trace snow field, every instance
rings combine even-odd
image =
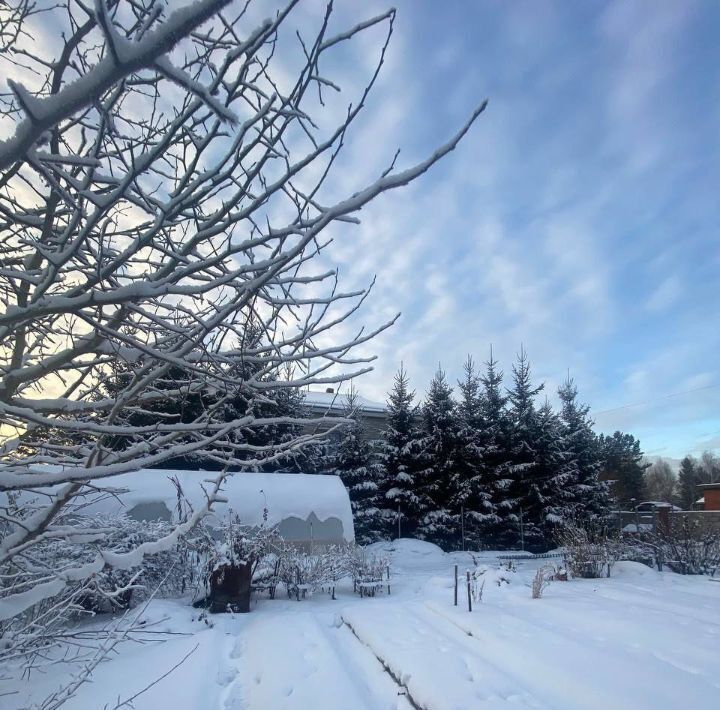
[[[444,553],[429,543],[406,540],[372,546],[391,558],[392,594],[363,599],[353,595],[348,580],[339,586],[337,602],[320,592],[301,602],[286,599],[281,589],[276,600],[254,600],[251,614],[209,616],[209,627],[185,601],[154,600],[146,614],[151,628],[175,632],[164,642],[124,643],[66,707],[70,710],[96,710],[130,697],[167,672],[192,650],[190,658],[134,700],[134,710],[276,710],[370,710],[523,708],[649,710],[716,710],[720,693],[720,586],[702,578],[660,573],[635,563],[618,563],[610,579],[553,582],[538,600],[531,599],[530,584],[536,568],[548,560],[515,562],[517,572],[500,569],[495,553]],[[48,666],[31,675],[31,684],[9,669],[0,673],[3,710],[30,708],[67,677],[67,666]],[[457,563],[462,574],[476,562],[488,570],[482,599],[469,614],[462,588],[458,607],[453,606],[453,565]]]

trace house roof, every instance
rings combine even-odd
[[[347,398],[345,393],[338,392],[310,391],[304,392],[304,400],[306,404],[318,408],[335,411],[340,411],[344,409],[347,403]],[[387,410],[387,404],[380,402],[374,401],[358,395],[356,397],[356,404],[359,410],[366,412],[385,413]]]
[[[714,482],[716,483],[698,484],[697,487],[701,489],[714,490],[720,489],[720,482]]]

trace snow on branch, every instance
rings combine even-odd
[[[245,3],[199,0],[165,16],[161,0],[97,2],[93,13],[79,0],[70,0],[47,11],[48,27],[70,27],[55,58],[23,54],[50,93],[37,96],[14,80],[12,105],[0,106],[0,116],[19,121],[14,136],[0,146],[0,428],[0,615],[11,623],[68,594],[81,594],[97,575],[116,569],[129,574],[170,549],[219,501],[228,470],[277,470],[310,455],[324,431],[348,422],[346,418],[311,419],[303,402],[303,387],[340,383],[369,371],[374,357],[367,346],[398,317],[367,327],[357,323],[371,288],[344,290],[329,258],[327,230],[338,240],[358,222],[357,213],[376,197],[414,181],[455,148],[485,108],[483,101],[449,141],[413,166],[399,171],[393,163],[379,178],[338,195],[337,161],[383,65],[395,14],[392,10],[327,38],[332,4],[312,27],[307,15],[291,13],[298,0],[291,0],[269,20],[248,27]],[[215,470],[203,494],[204,503],[183,524],[122,550],[107,548],[103,531],[82,526],[69,514],[93,495],[109,495],[113,477],[171,464]],[[342,88],[331,58],[339,45],[378,25],[386,29],[374,66],[350,106],[332,106],[342,95],[322,96],[323,87]],[[33,586],[2,587],[37,550],[62,543],[82,548],[82,560],[32,576]],[[299,39],[302,47],[293,64],[283,43]]]
[[[105,20],[102,24],[108,40],[108,51],[105,57],[92,69],[56,94],[43,98],[35,98],[19,83],[8,78],[8,84],[18,100],[26,117],[17,127],[14,135],[6,141],[0,141],[0,170],[7,169],[24,156],[46,130],[52,128],[102,97],[105,92],[131,74],[152,65],[182,39],[229,4],[232,0],[198,0],[189,6],[175,11],[159,28],[148,33],[136,42],[131,42],[121,37],[113,28],[107,17],[104,0],[96,0],[96,16]]]

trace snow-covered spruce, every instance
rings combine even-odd
[[[384,505],[385,535],[392,537],[398,536],[411,537],[415,534],[420,518],[429,511],[432,503],[423,493],[420,487],[419,474],[421,467],[421,434],[416,422],[417,407],[414,403],[415,392],[410,389],[407,373],[402,365],[395,376],[394,385],[388,396],[388,413],[386,425],[380,449],[380,458],[383,469],[380,490],[384,495]]]
[[[332,471],[340,477],[348,491],[352,508],[356,541],[361,544],[372,543],[382,538],[384,525],[383,504],[379,486],[382,470],[377,454],[368,440],[357,411],[357,391],[351,387],[346,397],[344,417],[350,422],[342,427],[339,433],[339,440],[334,447],[335,453],[331,463]]]
[[[429,509],[419,518],[417,537],[448,547],[455,542],[458,536],[459,518],[455,505],[459,487],[459,472],[456,462],[458,446],[458,425],[452,391],[446,380],[445,373],[439,368],[432,380],[422,408],[422,436],[419,443],[422,453],[420,457],[420,469],[417,476],[419,490],[424,498],[430,502]]]

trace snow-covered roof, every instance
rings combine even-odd
[[[228,476],[221,492],[228,502],[214,504],[214,512],[205,520],[211,525],[230,510],[238,514],[243,523],[254,526],[262,524],[263,510],[267,507],[269,524],[275,525],[291,517],[307,520],[313,513],[322,522],[330,518],[340,519],[345,540],[350,541],[354,539],[352,511],[347,491],[339,477],[330,475],[311,474],[242,472]],[[177,478],[188,501],[196,509],[204,504],[205,498],[201,485],[205,481],[215,478],[217,472],[156,469],[144,469],[134,473],[121,475],[111,479],[107,486],[118,491],[118,497],[107,496],[88,507],[85,511],[109,513],[127,512],[141,504],[163,504],[173,514],[177,507],[177,493],[169,477]]]
[[[313,406],[322,407],[330,409],[342,409],[346,406],[347,402],[346,394],[341,392],[308,391],[304,393],[305,397],[305,403]],[[386,412],[387,406],[385,403],[373,401],[359,395],[356,395],[356,405],[360,410],[370,412]]]

